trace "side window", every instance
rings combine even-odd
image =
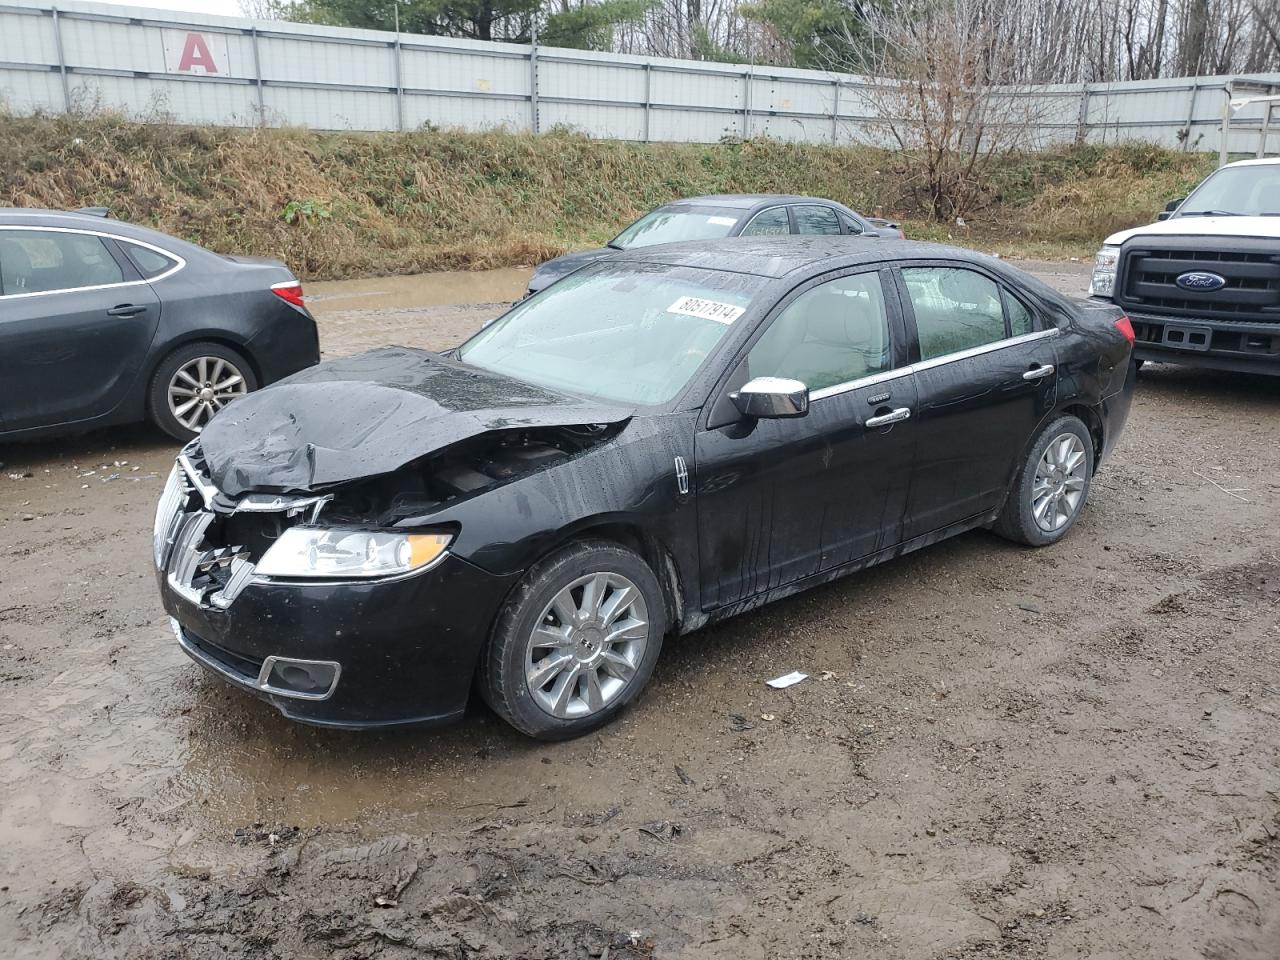
[[[902,269],[915,316],[922,360],[927,360],[996,342],[1006,337],[1000,289],[996,283],[976,272],[962,268],[927,267]]]
[[[842,232],[836,213],[832,208],[815,204],[796,205],[792,208],[796,217],[797,233],[804,235],[838,235]]]
[[[847,234],[852,235],[860,235],[863,231],[861,225],[853,218],[845,214],[841,213],[839,218]]]
[[[1009,321],[1009,334],[1016,337],[1034,332],[1035,328],[1034,316],[1028,308],[1017,298],[1005,290],[1004,297],[1006,311]]]
[[[144,278],[150,280],[171,269],[178,262],[171,258],[146,247],[126,242],[120,241],[132,261]]]
[[[34,230],[0,231],[0,288],[6,294],[46,292],[119,283],[125,279],[122,270],[99,237],[83,234]]]
[[[810,289],[799,296],[782,311],[748,353],[748,377],[775,376],[798,380],[815,390],[851,381],[890,369],[890,348],[888,321],[879,273],[871,272],[836,279]]]
[[[785,207],[773,207],[765,210],[757,214],[743,230],[740,236],[775,236],[788,235],[790,231],[790,225],[787,211]]]

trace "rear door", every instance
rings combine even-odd
[[[907,506],[904,535],[907,540],[965,522],[994,509],[1002,502],[1023,452],[1044,416],[1053,408],[1057,390],[1056,328],[1037,317],[1033,310],[995,277],[968,265],[943,262],[902,268],[899,274],[910,327],[918,344],[919,360],[914,366],[918,392],[918,452]]]
[[[158,325],[161,302],[113,240],[84,230],[0,226],[0,422],[7,431],[77,422],[107,414],[124,400],[136,383]]]

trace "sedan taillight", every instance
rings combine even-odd
[[[1136,336],[1130,320],[1127,316],[1122,316],[1115,321],[1115,326],[1126,339],[1131,346],[1135,344]]]
[[[304,308],[303,291],[301,282],[297,280],[292,280],[271,285],[271,291],[279,297],[292,305],[300,308]]]

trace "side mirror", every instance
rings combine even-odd
[[[756,377],[730,396],[737,409],[745,416],[757,419],[801,418],[807,414],[809,405],[809,390],[804,383],[792,379],[772,377]]]
[[[1164,211],[1159,214],[1157,218],[1160,222],[1169,219],[1172,215],[1181,205],[1186,198],[1178,198],[1168,202]]]

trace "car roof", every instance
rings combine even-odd
[[[720,194],[675,199],[661,206],[667,207],[679,205],[703,205],[747,210],[760,204],[773,203],[817,202],[844,206],[826,198],[786,194]]]
[[[19,208],[0,208],[0,226],[58,227],[91,231],[153,244],[162,248],[188,256],[194,251],[206,252],[200,247],[159,231],[103,216],[86,213],[45,209]]]
[[[1264,157],[1262,158],[1255,158],[1237,161],[1227,164],[1228,167],[1235,167],[1261,165],[1280,165],[1280,157]]]
[[[997,263],[994,259],[967,249],[917,241],[868,238],[857,236],[783,236],[779,237],[742,237],[664,244],[623,251],[610,257],[609,262],[647,262],[748,274],[777,279],[799,271],[812,270],[816,272],[867,263],[890,261],[939,259],[962,260],[990,265]]]

